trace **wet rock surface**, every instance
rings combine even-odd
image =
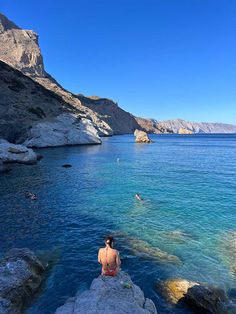
[[[17,314],[21,313],[25,307],[31,300],[34,294],[40,286],[42,281],[45,268],[36,256],[29,250],[24,248],[22,249],[13,249],[8,252],[4,258],[0,262],[0,314]]]
[[[87,290],[82,293],[78,294],[73,298],[68,299],[67,303],[56,310],[55,314],[79,314],[83,313],[90,314],[125,314],[123,313],[132,314],[156,314],[157,312],[156,308],[153,302],[145,297],[141,289],[133,283],[128,274],[120,272],[116,277],[100,276],[93,280],[89,290]]]
[[[198,311],[202,313],[209,313],[218,314],[229,313],[227,309],[233,308],[226,294],[222,289],[205,284],[200,283],[191,281],[184,279],[179,278],[175,279],[171,279],[164,281],[156,283],[156,290],[163,295],[165,299],[169,302],[173,304],[178,304],[185,303],[192,307],[193,311]]]

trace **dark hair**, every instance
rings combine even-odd
[[[114,240],[113,236],[108,236],[105,238],[105,242],[108,246],[109,244],[109,247],[112,247],[113,242],[114,244]]]

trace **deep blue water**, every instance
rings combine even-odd
[[[161,313],[191,313],[189,309],[171,307],[155,292],[154,285],[158,280],[175,277],[181,277],[217,285],[228,291],[236,291],[236,277],[231,271],[231,264],[236,260],[227,242],[227,234],[236,229],[236,135],[153,135],[154,144],[135,144],[132,135],[103,138],[103,144],[98,146],[80,146],[43,149],[39,152],[45,157],[35,166],[14,165],[9,175],[0,178],[0,229],[1,233],[0,256],[13,247],[28,247],[51,261],[41,291],[27,313],[51,313],[79,290],[88,288],[93,278],[100,274],[100,268],[97,262],[97,250],[103,243],[104,234],[112,233],[117,235],[117,246],[122,258],[122,267],[155,303]],[[132,245],[137,239],[145,241],[153,249],[158,248],[181,259],[182,264],[172,264],[134,251]],[[25,198],[24,193],[28,190],[38,193],[38,201],[31,201]],[[133,195],[138,192],[143,196],[144,202],[136,202]],[[72,168],[65,169],[60,166],[65,163],[72,163]]]

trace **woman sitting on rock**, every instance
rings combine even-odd
[[[98,262],[103,265],[102,266],[102,275],[109,276],[116,276],[120,269],[121,262],[119,257],[119,253],[117,250],[113,249],[114,239],[112,236],[108,236],[105,240],[105,248],[100,248],[98,254]]]

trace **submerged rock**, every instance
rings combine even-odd
[[[1,159],[3,163],[13,163],[34,164],[37,162],[37,154],[31,149],[23,145],[19,145],[10,143],[4,140],[0,142],[0,159]]]
[[[28,134],[28,138],[23,144],[29,147],[51,147],[68,145],[89,144],[101,144],[101,140],[98,135],[97,131],[91,121],[87,119],[83,118],[79,118],[72,114],[63,114],[51,119],[45,119],[35,124],[30,130]]]
[[[230,265],[229,266],[231,274],[235,275],[236,277],[236,231],[230,231],[226,233],[225,233],[221,240],[221,248],[224,261],[226,259],[227,259],[226,263]]]
[[[181,230],[172,230],[174,231],[169,231],[163,232],[163,236],[172,240],[176,242],[184,243],[185,242],[189,240],[192,240],[193,238],[193,236]]]
[[[146,132],[136,129],[134,133],[135,138],[136,136],[135,141],[137,143],[152,143],[151,139],[148,136]]]
[[[69,168],[73,166],[70,164],[63,164],[62,167],[65,168]]]
[[[0,175],[3,174],[9,173],[11,170],[8,166],[4,165],[3,161],[0,159]]]
[[[55,314],[79,314],[83,313],[90,314],[140,314],[156,314],[157,312],[155,305],[150,299],[145,298],[142,290],[134,284],[128,275],[121,271],[116,277],[110,277],[100,276],[93,280],[89,290],[84,291],[83,293],[77,294],[75,298],[70,298],[64,305],[56,310]]]
[[[229,301],[224,291],[221,289],[196,282],[178,278],[179,279],[170,279],[163,282],[158,283],[156,286],[157,291],[162,293],[162,294],[169,302],[173,304],[177,304],[181,302],[184,302],[191,306],[195,309],[199,309],[202,311],[206,311],[209,313],[218,314],[227,313],[226,309],[229,304]]]
[[[181,260],[176,256],[168,253],[156,247],[151,246],[148,242],[139,239],[133,238],[128,238],[127,240],[130,247],[134,254],[142,257],[151,258],[157,260],[161,262],[167,262],[177,264],[181,264]]]
[[[20,314],[24,308],[26,304],[28,304],[30,300],[39,287],[42,281],[42,277],[45,269],[41,262],[37,258],[34,253],[27,249],[12,249],[6,254],[5,258],[0,261],[0,314]]]

